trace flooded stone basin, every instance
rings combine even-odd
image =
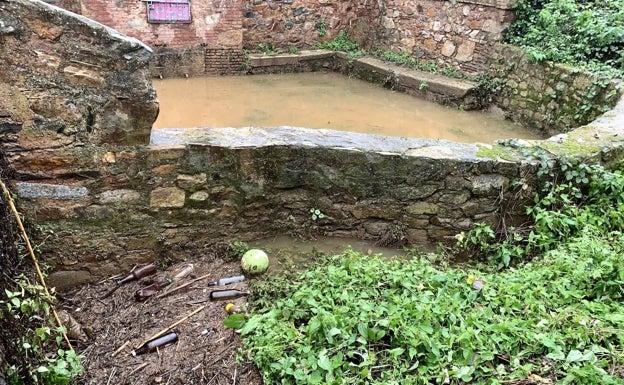
[[[153,80],[160,104],[160,113],[153,129],[204,127],[264,127],[287,126],[331,129],[389,136],[450,140],[455,142],[472,143],[477,142],[490,143],[498,139],[516,138],[529,139],[540,139],[538,135],[497,115],[478,111],[463,111],[446,107],[405,94],[392,91],[364,81],[334,73],[313,73],[219,77],[209,77]]]

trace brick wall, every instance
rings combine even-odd
[[[201,45],[212,48],[242,49],[242,29],[241,0],[191,1],[191,6],[192,23],[148,23],[146,2],[121,0],[115,1],[90,0],[80,2],[80,10],[81,14],[107,25],[127,35],[141,40],[152,47],[186,48]]]

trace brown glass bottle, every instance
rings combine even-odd
[[[173,282],[173,279],[167,279],[166,281],[155,283],[140,289],[135,292],[134,296],[137,301],[144,301],[153,296],[160,291]]]
[[[156,272],[156,266],[152,264],[150,264],[137,268],[131,272],[128,276],[122,279],[117,281],[117,285],[121,285],[131,281],[138,280],[144,277]]]
[[[245,291],[233,289],[227,290],[217,290],[210,292],[209,296],[211,300],[224,300],[233,299],[249,295],[250,293],[249,291]]]
[[[179,336],[178,336],[177,332],[171,332],[146,343],[136,350],[132,352],[133,357],[134,356],[155,351],[160,348],[164,347],[169,344],[174,343],[178,340]]]

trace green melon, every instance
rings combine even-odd
[[[244,272],[251,275],[264,273],[268,269],[269,261],[267,254],[263,251],[259,249],[249,249],[243,256],[241,262],[241,267]]]

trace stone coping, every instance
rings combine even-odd
[[[328,129],[316,129],[286,126],[277,127],[213,128],[206,127],[185,129],[181,128],[156,129],[152,131],[151,146],[196,146],[207,145],[231,148],[266,147],[275,146],[318,147],[365,152],[373,152],[406,156],[424,156],[432,158],[446,158],[451,157],[464,160],[473,160],[477,158],[478,144],[459,143],[443,140],[386,136]]]
[[[463,97],[476,88],[477,84],[466,80],[451,78],[422,71],[407,68],[372,57],[364,57],[353,60],[353,65],[358,66],[390,76],[396,76],[400,83],[411,88],[418,89],[422,84],[426,85],[427,90],[439,94],[457,97]]]
[[[350,59],[344,52],[325,50],[307,50],[294,54],[281,54],[273,55],[253,54],[249,56],[251,68],[290,66],[307,61],[329,59],[336,59],[354,67],[376,72],[386,77],[395,77],[401,85],[414,89],[419,89],[422,85],[426,85],[427,90],[434,93],[459,98],[464,97],[477,87],[477,83],[461,79],[457,79],[408,68],[373,57],[367,56],[354,59]]]

